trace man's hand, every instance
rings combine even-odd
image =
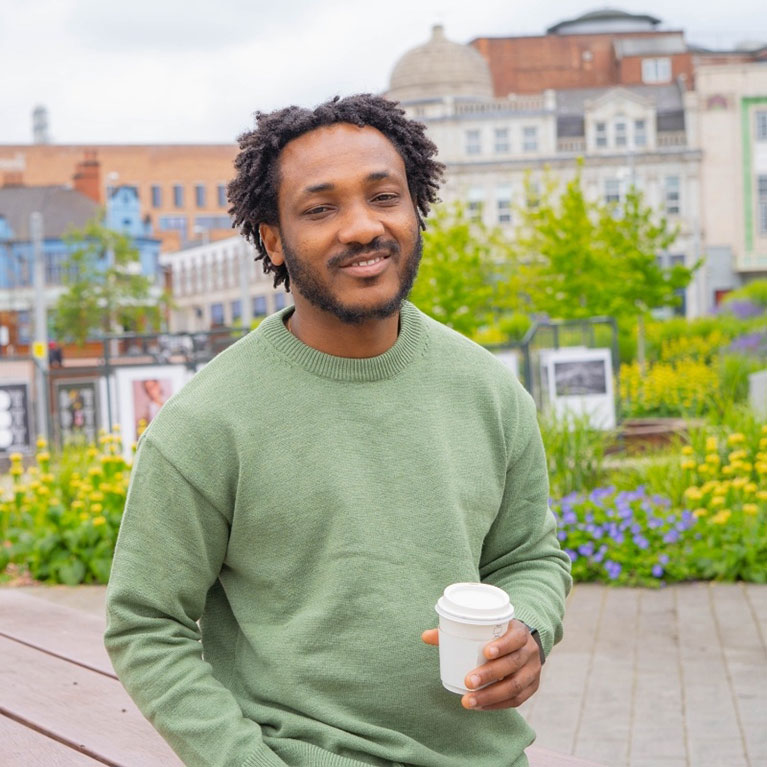
[[[465,679],[465,686],[473,691],[463,696],[461,702],[466,709],[493,710],[519,706],[535,693],[539,686],[541,669],[540,655],[538,645],[525,624],[517,620],[512,620],[506,633],[501,637],[487,644],[483,652],[488,662],[469,672]],[[426,644],[439,645],[438,629],[423,631],[422,639]],[[476,688],[494,681],[480,691]]]

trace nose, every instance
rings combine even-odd
[[[364,203],[360,203],[349,207],[342,217],[337,235],[340,242],[344,244],[358,243],[366,245],[385,233],[385,228],[377,213]]]

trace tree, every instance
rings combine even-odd
[[[153,288],[153,278],[141,274],[140,254],[128,236],[105,227],[98,219],[92,219],[80,230],[71,231],[65,239],[72,249],[63,267],[65,289],[54,306],[54,327],[58,336],[83,345],[89,336],[97,332],[116,333],[129,329],[140,332],[159,329],[168,297],[163,293],[159,298]]]
[[[429,218],[423,237],[423,253],[420,268],[410,298],[423,312],[469,337],[475,336],[478,330],[491,322],[504,308],[508,298],[501,276],[508,246],[503,243],[499,233],[468,217],[464,207],[460,203],[437,206]]]
[[[644,203],[641,192],[633,187],[621,203],[613,205],[591,202],[585,198],[579,172],[558,199],[522,209],[515,247],[517,264],[523,292],[532,309],[560,319],[574,319],[600,315],[613,316],[625,328],[627,323],[637,323],[639,331],[639,359],[643,362],[644,320],[650,310],[679,304],[678,291],[688,285],[699,263],[690,268],[678,265],[666,270],[658,263],[658,255],[668,249],[679,233]]]

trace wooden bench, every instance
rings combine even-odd
[[[104,619],[40,599],[9,588],[0,588],[0,764],[4,767],[172,767],[183,764],[137,709],[117,679],[102,643]],[[532,746],[527,752],[531,767],[599,767],[592,763]]]

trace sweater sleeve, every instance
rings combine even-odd
[[[500,510],[484,541],[480,563],[480,577],[482,581],[503,588],[510,596],[516,618],[539,630],[544,652],[548,655],[553,645],[561,640],[565,599],[572,585],[570,559],[561,549],[556,534],[556,522],[548,501],[548,479],[545,455],[532,399],[525,391],[519,399],[518,433],[521,437],[519,449],[513,456],[506,473],[506,484]]]
[[[138,451],[107,592],[107,628],[104,641],[117,675],[138,707],[188,767],[285,767],[285,763],[264,744],[259,724],[245,718],[233,694],[213,675],[210,665],[203,659],[198,624],[208,591],[219,575],[227,547],[229,520],[202,491],[191,484],[145,434]]]

